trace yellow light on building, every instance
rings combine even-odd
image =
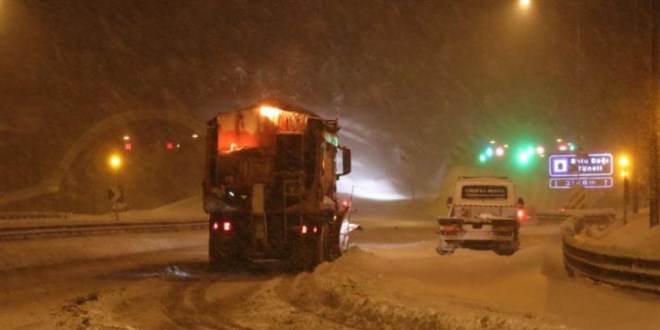
[[[282,111],[283,110],[274,107],[268,106],[261,106],[259,110],[260,111],[260,115],[268,118],[271,122],[276,123],[279,116]]]

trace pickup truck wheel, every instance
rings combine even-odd
[[[503,246],[497,247],[494,251],[497,255],[504,256],[510,256],[514,254],[517,250],[514,246],[510,246],[506,245],[508,246]]]
[[[571,266],[566,262],[564,260],[564,266],[566,274],[571,278],[576,276],[575,272]]]
[[[453,249],[444,249],[441,247],[437,247],[436,250],[437,253],[441,255],[449,255],[453,254],[455,250]]]
[[[516,251],[511,249],[498,249],[494,251],[497,255],[504,256],[509,256],[513,255]]]

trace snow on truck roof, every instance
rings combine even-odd
[[[337,134],[339,128],[337,120],[325,119],[310,111],[301,107],[289,104],[276,100],[265,100],[257,104],[247,107],[225,112],[220,112],[206,124],[210,127],[209,135],[217,144],[218,152],[224,154],[236,151],[257,148],[269,148],[274,147],[278,134],[301,134],[311,129],[316,132],[322,132],[322,136],[330,143],[336,146],[339,144]]]
[[[282,111],[292,112],[302,114],[313,118],[317,118],[322,119],[322,117],[315,113],[303,107],[284,102],[276,99],[265,99],[250,106],[220,112],[210,121],[212,122],[219,116],[226,114],[230,114],[243,111],[252,110],[258,108],[271,108],[276,109]]]

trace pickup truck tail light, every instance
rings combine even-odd
[[[440,229],[441,234],[449,234],[449,235],[461,233],[462,229],[461,225],[457,224],[452,224],[450,225],[445,225],[441,226],[441,231]]]
[[[525,222],[527,219],[527,212],[525,208],[519,207],[516,211],[516,217],[519,223]]]

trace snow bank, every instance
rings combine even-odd
[[[418,308],[405,303],[404,299],[399,299],[397,292],[407,292],[414,283],[385,275],[377,270],[397,267],[391,260],[383,259],[372,253],[355,248],[333,263],[323,263],[311,274],[307,273],[298,275],[295,280],[294,289],[289,297],[293,305],[309,310],[352,328],[375,329],[566,329],[566,325],[560,325],[552,320],[529,314],[507,313],[486,308],[464,308],[458,313],[455,306],[444,311],[433,308]],[[424,286],[413,289],[424,291]]]

